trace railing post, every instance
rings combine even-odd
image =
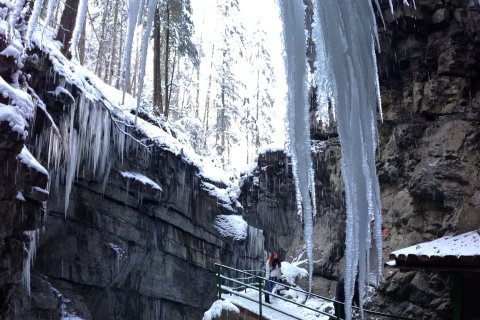
[[[217,293],[218,299],[221,299],[221,280],[220,271],[220,267],[217,263],[215,266],[216,270],[216,279]]]
[[[260,320],[262,317],[262,286],[263,288],[262,282],[262,278],[258,278],[259,292],[259,312]]]

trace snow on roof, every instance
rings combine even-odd
[[[216,319],[216,318],[221,316],[223,310],[229,312],[231,311],[236,313],[240,313],[240,311],[235,305],[231,303],[227,300],[218,300],[213,303],[213,304],[210,309],[205,312],[203,317],[202,320],[211,320]]]
[[[244,220],[242,216],[238,215],[218,215],[214,221],[214,226],[221,235],[225,237],[230,237],[234,240],[244,240],[247,235],[247,229],[248,225],[246,221]]]
[[[458,257],[463,256],[480,256],[480,236],[478,230],[469,232],[454,236],[452,235],[446,236],[439,239],[414,245],[406,248],[394,251],[389,255],[392,260],[404,256],[412,255],[429,257],[434,256],[441,257],[450,256],[454,256]]]
[[[47,170],[37,161],[25,146],[24,146],[21,152],[17,155],[17,159],[23,164],[27,165],[28,167],[33,169],[47,176],[49,175]]]
[[[121,175],[126,178],[135,180],[142,183],[143,184],[148,185],[153,188],[163,192],[163,189],[155,182],[151,179],[139,173],[134,172],[120,171]]]

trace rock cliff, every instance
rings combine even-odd
[[[76,75],[84,84],[72,81],[67,72],[57,68],[59,61],[65,63],[65,68],[71,68],[66,61],[33,48],[21,68],[22,74],[28,75],[29,92],[43,102],[48,113],[39,109],[29,125],[29,138],[25,139],[12,131],[8,122],[0,122],[0,214],[2,218],[0,238],[0,319],[55,319],[75,315],[85,319],[200,319],[215,299],[215,262],[250,268],[256,267],[263,258],[261,231],[251,228],[245,240],[233,241],[220,235],[213,223],[216,215],[237,213],[240,209],[235,201],[218,196],[219,192],[228,193],[228,186],[223,182],[207,178],[187,156],[138,130],[126,119],[121,119],[94,87],[86,85],[95,80]],[[48,169],[50,174],[43,168],[24,164],[24,144],[34,155]],[[20,68],[12,61],[5,61],[2,77],[7,79]]]
[[[417,0],[409,6],[395,5],[392,14],[388,1],[381,1],[382,17],[378,14],[378,20],[381,51],[377,54],[383,113],[383,120],[379,122],[379,143],[377,165],[383,209],[383,227],[385,231],[383,255],[385,261],[391,251],[451,234],[475,230],[480,226],[479,202],[480,186],[480,110],[479,77],[480,5],[474,1],[439,1]],[[343,275],[343,257],[345,230],[345,211],[340,164],[340,147],[333,128],[322,128],[322,124],[315,121],[315,107],[312,111],[312,156],[315,169],[317,213],[315,220],[314,279],[316,292],[334,297],[335,290],[332,281]],[[451,319],[453,310],[454,273],[421,271],[403,273],[387,268],[384,272],[384,280],[368,306],[395,314],[405,314],[422,319]],[[255,212],[261,216],[251,220],[257,221],[268,215],[262,213],[277,193],[286,195],[295,193],[287,167],[281,170],[277,163],[288,163],[287,155],[274,153],[260,156],[256,180],[261,182],[251,189],[252,182],[243,186],[256,194],[255,203],[247,213]],[[287,260],[297,256],[303,252],[301,219],[278,217],[269,220],[277,221],[277,225],[263,224],[266,233],[277,230],[276,241],[271,241],[266,247],[270,249],[284,248]],[[466,273],[464,284],[464,319],[478,319],[472,298],[478,297],[478,275]],[[272,192],[264,181],[272,181],[281,175],[288,180],[274,182],[278,189]],[[294,206],[280,205],[282,211],[296,216]],[[286,234],[293,235],[293,240],[283,240]]]

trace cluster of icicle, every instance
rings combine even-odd
[[[355,279],[358,273],[359,283],[365,283],[369,272],[369,254],[372,243],[372,235],[377,253],[382,253],[381,222],[381,206],[378,180],[375,165],[377,106],[380,106],[377,71],[375,54],[376,24],[372,6],[370,0],[347,1],[343,0],[314,0],[314,39],[317,53],[315,81],[319,91],[319,103],[329,100],[333,102],[342,151],[342,174],[345,186],[347,212],[346,231],[345,303],[347,319],[351,319],[351,302],[353,298]],[[281,4],[283,17],[288,87],[289,117],[291,151],[297,190],[297,200],[299,209],[303,209],[304,217],[305,242],[309,264],[310,280],[312,271],[312,216],[314,199],[311,170],[311,158],[309,130],[309,108],[306,97],[308,84],[306,74],[306,44],[304,24],[305,8],[303,2],[283,0]],[[377,258],[377,276],[381,274],[381,254]],[[360,297],[364,296],[365,287],[360,285]]]
[[[69,200],[74,180],[79,177],[89,177],[102,182],[104,188],[111,170],[111,165],[114,160],[110,157],[117,155],[118,159],[123,160],[124,152],[132,147],[137,148],[135,152],[147,152],[125,134],[125,124],[121,123],[114,124],[109,111],[99,102],[93,102],[81,95],[69,105],[67,104],[65,113],[58,126],[58,131],[51,129],[38,136],[36,142],[37,158],[45,157],[41,153],[46,152],[47,163],[51,176],[51,189],[58,190],[65,184],[65,216],[69,206]]]

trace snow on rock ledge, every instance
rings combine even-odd
[[[215,218],[214,226],[221,235],[225,237],[230,237],[234,240],[244,240],[247,236],[247,231],[248,225],[246,221],[244,220],[242,216],[238,215],[220,215]]]
[[[221,316],[223,310],[227,311],[228,312],[232,311],[233,312],[240,313],[240,310],[233,304],[227,300],[218,300],[213,303],[213,304],[210,309],[205,312],[202,320],[211,320],[216,319],[216,318]]]
[[[132,179],[136,181],[140,182],[145,185],[147,185],[162,192],[163,192],[163,189],[155,182],[149,178],[139,173],[133,172],[123,172],[123,171],[119,173],[124,177],[128,179]]]

